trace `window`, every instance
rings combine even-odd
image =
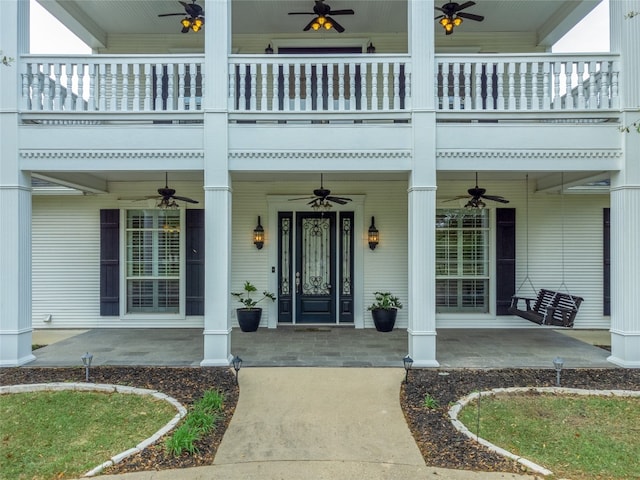
[[[126,295],[127,313],[180,313],[180,292],[181,272],[180,267],[181,237],[180,233],[181,215],[180,210],[127,210],[125,240],[126,246]]]
[[[472,312],[487,313],[489,309],[489,212],[485,210],[452,209],[444,210],[439,209],[436,213],[436,306],[438,312]]]

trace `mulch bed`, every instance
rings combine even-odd
[[[407,422],[428,466],[481,471],[496,471],[522,473],[522,466],[489,451],[455,430],[449,421],[447,413],[449,404],[474,391],[502,387],[551,386],[555,385],[555,371],[550,369],[451,370],[415,369],[409,373],[409,383],[401,386],[400,400]],[[238,397],[233,371],[223,368],[97,367],[91,369],[91,382],[127,385],[158,390],[175,398],[188,407],[200,398],[207,389],[219,389],[226,397],[224,414],[215,431],[198,443],[199,454],[193,456],[185,455],[174,457],[165,454],[163,439],[140,454],[128,458],[104,473],[117,473],[174,468],[183,468],[211,464],[223,435],[234,412]],[[562,373],[562,386],[575,388],[640,390],[640,370],[612,369],[565,369]],[[84,368],[33,368],[0,368],[0,385],[65,381],[84,382]],[[441,406],[433,411],[422,407],[427,393]]]

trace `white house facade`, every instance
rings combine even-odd
[[[337,325],[358,329],[374,327],[368,308],[376,291],[390,291],[403,302],[395,327],[408,330],[407,350],[417,366],[438,366],[437,328],[527,328],[534,324],[508,311],[512,296],[534,297],[542,288],[583,298],[572,328],[611,330],[611,363],[640,368],[640,248],[640,136],[633,125],[640,121],[640,21],[638,0],[610,0],[611,52],[602,54],[552,54],[549,47],[598,4],[599,0],[522,2],[489,0],[458,4],[463,22],[448,36],[437,19],[445,3],[431,0],[327,0],[334,14],[287,15],[326,4],[309,0],[197,0],[184,6],[174,0],[37,0],[94,49],[90,56],[29,54],[29,0],[0,1],[0,47],[13,61],[0,69],[0,367],[32,362],[31,341],[33,328],[202,328],[205,366],[229,365],[238,305],[233,295],[248,281],[277,297],[274,302],[264,301],[261,328],[289,328],[296,325]],[[314,32],[314,18],[340,23]],[[204,26],[182,27],[182,10],[186,21],[204,20]],[[469,188],[486,196],[469,198]]]

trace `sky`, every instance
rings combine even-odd
[[[31,0],[31,53],[38,54],[53,54],[58,53],[81,54],[89,54],[92,50],[62,25],[34,0]],[[553,47],[553,52],[609,52],[609,17],[608,0],[604,0],[588,16]]]

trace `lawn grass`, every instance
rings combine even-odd
[[[479,422],[479,436],[515,454],[520,455],[551,470],[558,478],[585,479],[640,479],[638,460],[640,456],[640,397],[578,396],[530,393],[523,394],[504,394],[481,397],[479,410],[477,401],[470,403],[463,409],[458,418],[476,435]]]
[[[166,402],[151,397],[130,394],[62,391],[0,395],[0,479],[33,480],[77,478],[114,455],[134,446],[157,431],[175,416],[176,409]]]

